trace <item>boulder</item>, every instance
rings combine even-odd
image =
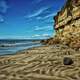
[[[64,57],[63,62],[64,65],[69,65],[73,64],[73,60],[69,57]]]

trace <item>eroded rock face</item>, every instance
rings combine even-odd
[[[70,24],[73,20],[80,18],[80,0],[67,0],[66,5],[63,5],[65,6],[61,9],[60,13],[59,11],[55,17],[54,16],[55,22],[55,29],[57,29],[61,27],[62,28],[66,25]]]
[[[55,23],[56,36],[60,39],[60,43],[66,44],[70,46],[71,47],[77,48],[75,47],[80,48],[80,0],[67,0],[66,5],[62,8],[60,12],[58,12],[58,14],[54,17]]]
[[[56,30],[56,34],[53,38],[43,41],[43,43],[51,45],[52,43],[52,45],[55,44],[64,44],[72,48],[76,48],[79,49],[80,47],[80,0],[67,0],[66,4],[62,7],[61,11],[57,13],[57,14],[54,18],[55,23],[54,28]]]

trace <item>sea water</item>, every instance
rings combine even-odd
[[[0,40],[0,46],[1,44],[0,49],[0,55],[14,54],[18,51],[31,48],[34,47],[41,46],[42,45],[39,40]]]

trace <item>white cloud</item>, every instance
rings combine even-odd
[[[52,16],[56,15],[56,13],[52,13],[42,18],[45,19],[50,17],[54,17]]]
[[[4,17],[3,19],[2,15],[0,15],[0,23],[4,22]]]
[[[46,37],[50,37],[50,34],[44,34],[41,36]]]
[[[49,30],[53,28],[52,26],[47,26],[43,27],[35,26],[35,29],[33,29],[37,31],[38,30],[42,30],[49,29]]]
[[[42,35],[38,34],[36,34],[31,37],[33,38],[47,38],[51,36],[50,34],[40,34]]]
[[[3,16],[4,18],[3,14],[6,13],[8,8],[9,8],[7,4],[6,0],[1,0],[0,3],[0,23],[4,22],[4,19]]]
[[[9,8],[5,0],[1,0],[0,3],[0,12],[5,13],[6,13],[8,8]]]
[[[36,37],[40,37],[42,35],[36,34],[32,36],[32,38]]]
[[[40,9],[33,13],[29,15],[26,15],[25,18],[30,18],[35,17],[39,15],[49,8],[50,7],[44,7]]]
[[[35,18],[38,20],[41,20],[43,18],[39,16]]]
[[[31,39],[33,37],[27,36],[20,36],[10,35],[6,35],[4,36],[0,36],[0,39]]]
[[[41,20],[43,20],[54,16],[55,14],[56,16],[56,13],[53,13],[49,14],[43,17],[40,16],[36,17],[36,19]]]

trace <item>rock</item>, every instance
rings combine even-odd
[[[57,15],[54,16],[54,25],[55,33],[56,33],[53,38],[47,39],[48,40],[43,40],[42,43],[50,45],[57,44],[62,44],[66,45],[71,48],[74,49],[79,50],[80,46],[80,5],[79,7],[80,3],[80,0],[67,0],[66,3],[57,14]]]
[[[68,57],[64,57],[63,62],[64,65],[69,65],[73,64],[73,60],[72,59]]]
[[[60,43],[60,39],[57,37],[53,37],[55,38],[52,38],[44,40],[41,41],[42,44],[49,44],[47,45],[59,44]]]
[[[54,16],[54,22],[55,20],[54,27],[54,28],[56,32],[56,38],[57,36],[60,40],[61,44],[63,44],[67,45],[72,48],[75,48],[79,49],[80,47],[80,9],[79,4],[80,6],[80,0],[67,0],[66,3],[62,8],[57,14],[58,15]],[[58,41],[57,39],[56,41]]]

